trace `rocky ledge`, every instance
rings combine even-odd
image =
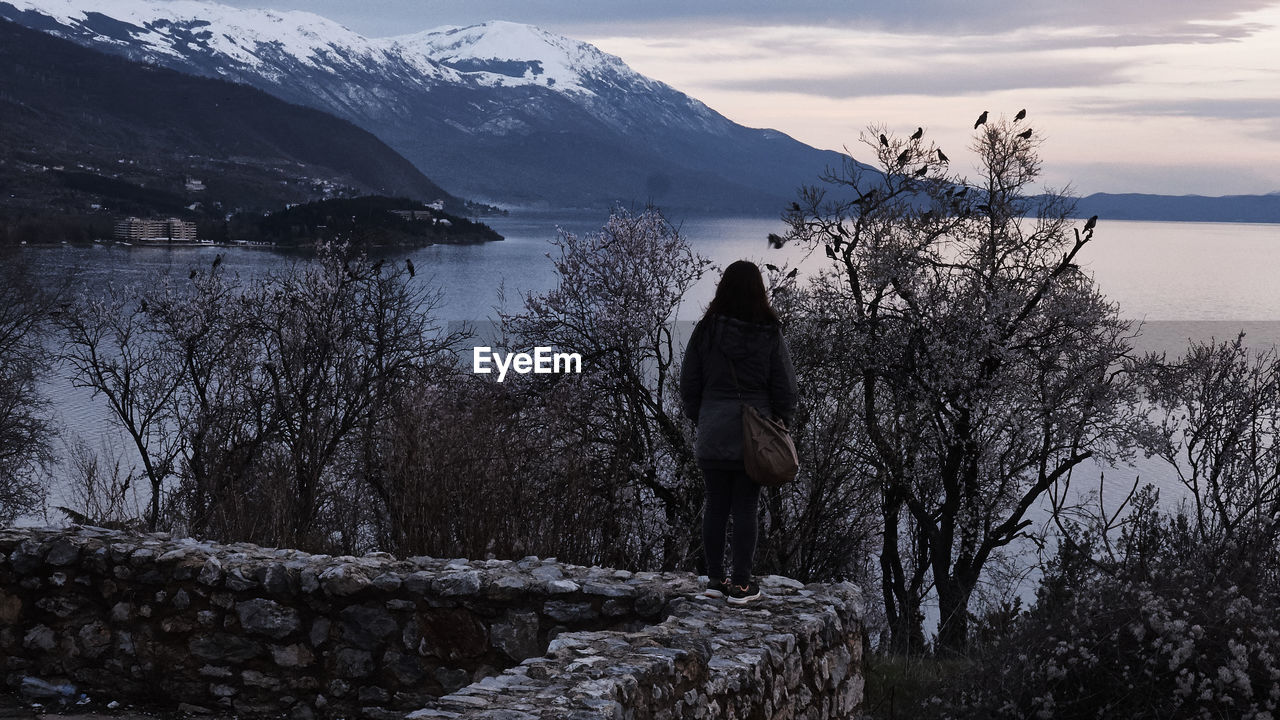
[[[74,526],[0,529],[0,646],[5,682],[12,690],[37,686],[201,712],[231,712],[246,716],[410,718],[557,718],[848,717],[862,700],[860,602],[858,589],[850,584],[805,586],[780,576],[763,578],[765,597],[742,608],[702,597],[700,580],[689,573],[635,573],[527,557],[520,560],[398,559],[384,553],[334,557],[288,550]]]

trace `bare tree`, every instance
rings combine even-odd
[[[148,319],[145,304],[131,291],[112,287],[106,297],[82,296],[59,314],[58,321],[65,335],[64,359],[72,369],[72,383],[103,397],[113,420],[128,436],[151,489],[144,524],[152,532],[158,528],[168,483],[180,448],[172,402],[180,384],[180,369],[162,345]]]
[[[679,360],[670,325],[686,292],[710,267],[709,261],[694,252],[680,232],[654,208],[635,214],[621,209],[614,211],[600,231],[580,236],[563,232],[554,243],[559,256],[551,256],[558,283],[551,291],[526,297],[524,312],[503,316],[504,327],[519,348],[545,344],[582,355],[582,374],[554,377],[563,390],[589,401],[578,416],[574,435],[582,441],[579,450],[591,463],[602,484],[601,495],[617,512],[640,513],[663,542],[652,557],[635,558],[639,565],[657,564],[665,568],[686,567],[697,555],[690,541],[701,503],[700,483],[692,451],[690,428],[681,416],[673,385]]]
[[[40,510],[46,490],[41,477],[44,465],[50,458],[50,425],[45,413],[47,402],[38,391],[38,379],[47,369],[47,354],[44,344],[47,338],[47,319],[55,296],[38,288],[30,280],[24,263],[7,253],[0,260],[0,523],[10,523],[18,516]]]
[[[1276,529],[1275,519],[1280,511],[1280,357],[1274,347],[1252,353],[1245,347],[1243,333],[1232,341],[1192,343],[1185,354],[1169,363],[1164,356],[1147,356],[1140,365],[1146,399],[1155,407],[1154,425],[1144,436],[1144,449],[1167,462],[1190,493],[1191,515],[1199,541],[1215,546],[1237,537],[1242,527]]]
[[[833,192],[809,186],[788,214],[789,239],[823,249],[832,265],[817,283],[831,300],[826,319],[849,342],[845,364],[832,370],[858,378],[857,390],[844,400],[858,407],[866,435],[866,457],[880,486],[885,536],[881,557],[884,601],[896,617],[894,644],[908,647],[919,621],[911,617],[914,588],[933,586],[941,611],[939,646],[958,651],[967,641],[970,598],[992,556],[1025,533],[1028,511],[1084,460],[1125,448],[1133,384],[1117,367],[1129,351],[1129,328],[1076,264],[1078,254],[1093,239],[1093,221],[1073,229],[1071,201],[1057,194],[1029,194],[1041,165],[1029,127],[1003,119],[981,125],[972,144],[982,178],[973,185],[950,173],[940,149],[916,135],[907,140],[875,127],[862,140],[877,156],[879,173],[852,162],[825,177]],[[909,516],[912,533],[899,536]]]
[[[791,432],[802,460],[796,483],[766,490],[762,502],[764,511],[757,561],[762,570],[810,582],[846,579],[862,582],[871,575],[868,559],[874,556],[874,544],[879,537],[878,486],[870,480],[871,469],[858,452],[866,443],[856,406],[842,400],[856,390],[857,379],[831,369],[845,364],[846,344],[828,321],[826,298],[810,288],[799,286],[796,273],[766,264],[773,306],[782,320],[796,372],[800,398]]]
[[[128,433],[152,489],[145,523],[222,538],[347,551],[370,545],[371,529],[390,502],[382,476],[377,434],[391,411],[398,387],[430,377],[437,368],[454,363],[451,348],[458,338],[438,332],[432,313],[439,294],[410,284],[407,269],[348,255],[340,248],[322,248],[317,260],[247,282],[225,277],[217,262],[183,280],[162,282],[142,292],[112,287],[105,298],[84,298],[61,317],[75,383],[105,397],[114,421]],[[370,494],[380,503],[352,502]]]

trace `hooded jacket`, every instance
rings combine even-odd
[[[681,369],[680,386],[684,412],[696,425],[695,457],[707,467],[740,468],[743,462],[741,402],[749,403],[763,414],[781,419],[789,427],[793,420],[797,402],[797,384],[790,354],[778,325],[752,323],[717,314],[709,314],[696,325],[689,342]]]

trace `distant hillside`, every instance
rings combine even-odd
[[[191,205],[206,215],[249,209],[265,210],[335,195],[379,193],[429,201],[442,200],[452,212],[465,213],[465,206],[371,134],[343,120],[277,99],[250,87],[138,64],[0,20],[0,212],[11,224],[42,215],[176,213]]]
[[[1077,214],[1083,217],[1095,215],[1114,220],[1152,220],[1175,221],[1275,223],[1280,223],[1280,194],[1209,197],[1195,195],[1169,196],[1142,194],[1116,194],[1098,193],[1080,199],[1077,206]]]
[[[257,213],[243,213],[232,218],[226,229],[228,239],[267,242],[286,247],[308,245],[321,241],[349,242],[356,247],[405,246],[471,243],[502,240],[501,236],[486,225],[468,220],[405,198],[368,196],[326,200],[295,206],[263,216]]]

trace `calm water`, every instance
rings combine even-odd
[[[1179,353],[1189,339],[1230,338],[1243,329],[1251,346],[1280,343],[1280,284],[1273,275],[1280,262],[1280,225],[1113,222],[1100,223],[1094,242],[1083,251],[1079,261],[1109,297],[1120,304],[1123,316],[1145,321],[1136,349]],[[504,289],[507,309],[519,307],[520,293],[546,290],[554,282],[549,254],[558,226],[574,233],[594,230],[606,219],[602,215],[553,218],[522,217],[498,218],[490,223],[507,238],[502,242],[465,246],[437,246],[387,255],[394,260],[411,257],[418,271],[417,281],[443,289],[445,299],[441,319],[481,321],[494,316]],[[206,266],[221,252],[227,270],[247,277],[306,259],[250,248],[156,248],[107,246],[24,248],[35,273],[52,280],[73,272],[86,287],[136,283],[149,284],[167,273],[181,279],[193,266]],[[721,267],[740,258],[800,268],[802,275],[818,271],[826,260],[819,252],[811,255],[802,248],[769,249],[766,234],[786,231],[781,221],[749,218],[673,219],[697,250]],[[69,437],[81,437],[94,446],[116,442],[103,409],[82,390],[72,389],[64,379],[54,378],[45,389],[57,408],[57,419]],[[1116,480],[1106,495],[1122,494],[1135,475],[1158,482],[1168,474],[1157,464],[1141,460],[1130,466],[1108,469],[1107,478]],[[681,320],[696,319],[712,295],[715,277],[709,276],[693,290],[678,314]],[[1077,483],[1096,485],[1098,466],[1077,473]],[[1168,495],[1178,496],[1177,487],[1168,487]],[[55,490],[55,505],[62,496]]]

